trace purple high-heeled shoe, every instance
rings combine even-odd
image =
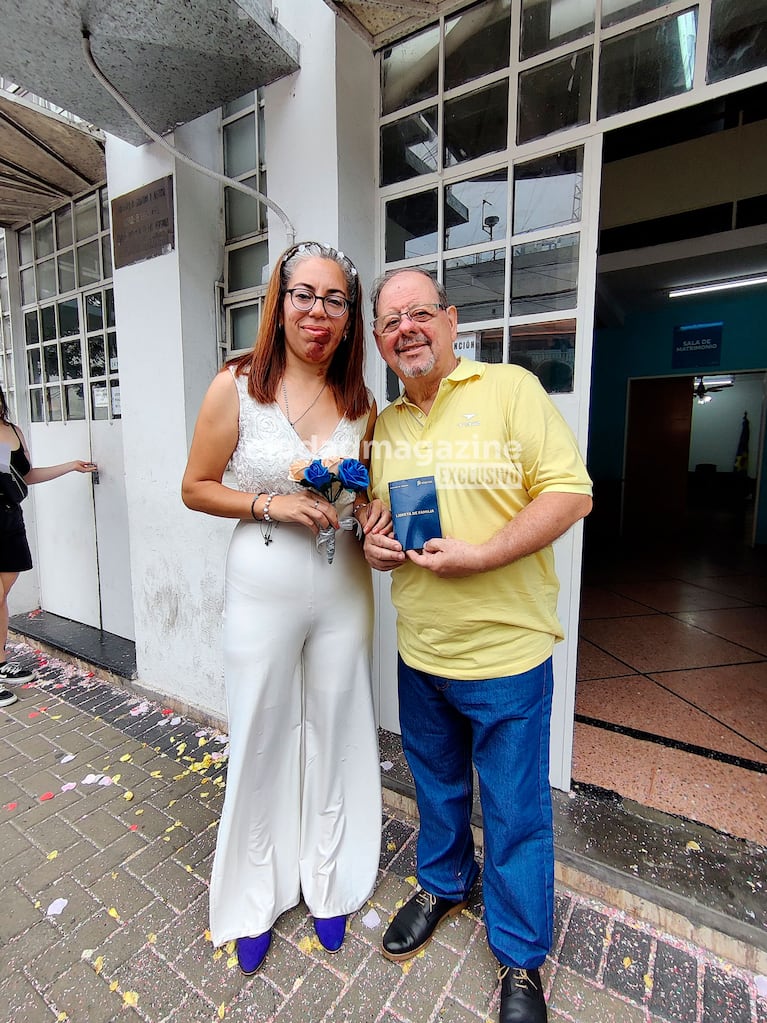
[[[327,918],[314,918],[314,927],[320,942],[327,952],[333,953],[338,952],[343,943],[345,934],[347,917],[343,915]]]
[[[243,937],[236,940],[236,948],[239,965],[242,973],[246,976],[252,975],[258,970],[266,956],[271,942],[271,930],[254,937]]]

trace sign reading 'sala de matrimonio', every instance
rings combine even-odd
[[[674,327],[672,359],[672,369],[694,369],[698,367],[720,366],[723,322],[714,323],[686,325]]]

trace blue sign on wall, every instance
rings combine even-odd
[[[672,369],[694,369],[702,367],[717,367],[721,364],[722,321],[717,323],[697,324],[674,327],[672,361]]]

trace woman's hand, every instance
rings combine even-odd
[[[337,513],[333,505],[318,494],[312,491],[305,490],[295,494],[282,495],[278,494],[273,497],[269,506],[269,514],[271,519],[278,522],[291,522],[308,526],[316,536],[321,529],[332,526],[335,530],[339,528],[339,522]]]
[[[359,522],[363,529],[363,533],[367,535],[373,532],[389,535],[393,534],[393,527],[391,513],[385,504],[379,499],[374,499],[366,505],[361,507],[357,516]]]
[[[71,463],[71,467],[70,471],[75,471],[83,473],[87,472],[92,473],[98,471],[98,464],[93,462],[80,460],[75,460]]]

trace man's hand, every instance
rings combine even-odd
[[[363,549],[365,557],[371,567],[380,571],[389,571],[405,562],[406,558],[401,545],[393,536],[378,532],[372,532],[365,536]]]
[[[422,552],[408,551],[406,555],[413,563],[432,572],[441,578],[459,578],[473,575],[486,570],[482,562],[481,547],[464,541],[450,538],[435,538],[427,541]]]

